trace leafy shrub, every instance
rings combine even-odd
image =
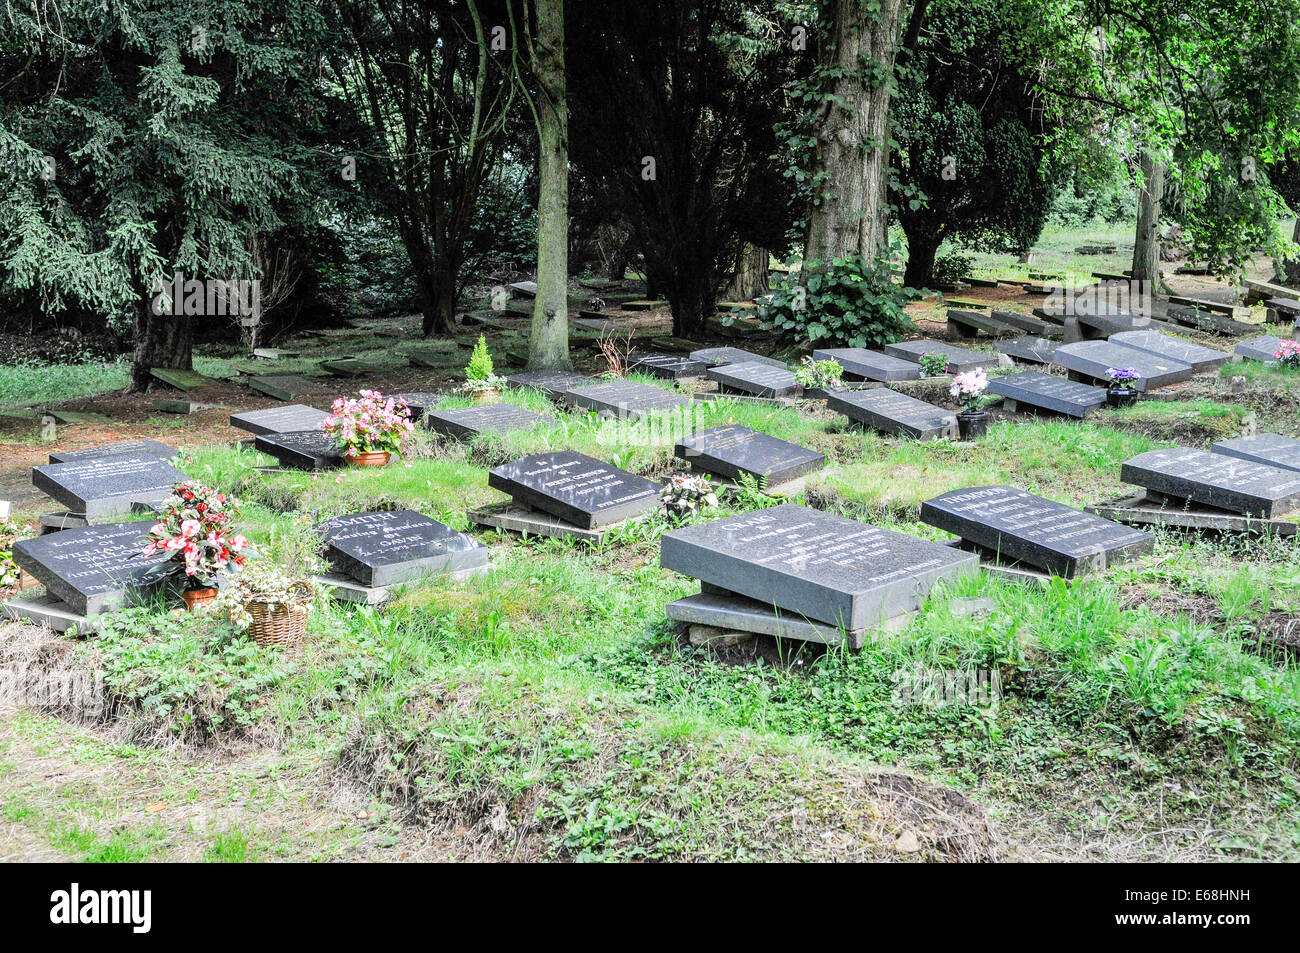
[[[932,271],[932,279],[935,284],[944,285],[952,285],[969,275],[973,269],[973,259],[968,256],[953,253],[940,256],[936,259]]]
[[[919,294],[893,282],[887,260],[870,263],[861,258],[832,260],[828,265],[805,263],[798,284],[775,290],[768,301],[758,304],[758,316],[779,335],[804,343],[831,346],[878,347],[901,339],[913,326],[903,307]]]
[[[798,384],[805,388],[818,388],[829,389],[839,387],[843,380],[843,367],[838,361],[832,360],[817,361],[810,356],[805,356],[795,371],[795,377]]]

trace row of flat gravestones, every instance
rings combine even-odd
[[[960,537],[953,545],[933,543],[792,504],[684,528],[664,535],[661,564],[701,580],[701,593],[670,605],[669,617],[688,623],[859,646],[870,630],[901,625],[935,584],[978,567],[1013,575],[1074,577],[1150,549],[1150,534],[1104,517],[1104,508],[1081,511],[1005,486],[960,489],[924,503],[921,518]],[[14,600],[9,613],[67,625],[114,602],[151,593],[160,585],[161,557],[139,557],[146,523],[96,523],[126,508],[149,509],[186,476],[172,465],[175,450],[154,440],[51,455],[50,465],[34,468],[32,480],[87,525],[20,542],[13,547],[18,565],[46,587],[46,600]],[[1123,464],[1122,481],[1144,488],[1141,506],[1130,508],[1125,522],[1170,523],[1239,530],[1254,525],[1293,534],[1296,524],[1278,519],[1300,506],[1300,442],[1266,434],[1216,443],[1211,452],[1182,448],[1147,452]],[[659,508],[659,484],[574,451],[564,450],[519,459],[489,472],[489,484],[512,497],[509,504],[468,514],[477,524],[529,534],[597,538],[612,525],[647,516]],[[346,599],[382,602],[391,586],[433,575],[466,575],[486,568],[488,549],[474,539],[411,510],[341,516],[318,527],[333,573],[322,579]],[[694,468],[733,480],[748,474],[773,488],[824,466],[825,456],[749,428],[727,425],[688,435],[675,449]],[[645,406],[629,400],[629,392],[590,394],[592,388],[646,388],[631,382],[577,386],[571,375],[548,375],[547,392],[583,406],[630,414],[671,406],[676,395],[657,389]],[[268,439],[312,432],[292,429],[317,425],[324,413],[305,406],[235,414],[231,421]],[[472,415],[532,414],[504,404],[440,412],[430,410],[435,395],[409,395],[428,426],[444,412],[457,416],[434,426],[457,438],[485,430]],[[536,375],[518,384],[541,384]]]

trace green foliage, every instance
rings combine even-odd
[[[465,370],[466,381],[489,381],[495,377],[493,362],[484,335],[480,334]]]
[[[843,380],[843,365],[832,359],[818,361],[809,356],[805,356],[795,371],[795,379],[803,388],[833,388],[839,386]]]
[[[951,253],[936,258],[932,273],[933,282],[940,285],[952,285],[969,275],[973,268],[973,259],[969,256],[956,253]]]
[[[887,260],[870,263],[862,258],[836,259],[824,266],[819,263],[804,263],[798,283],[775,289],[767,302],[760,303],[757,309],[760,319],[782,337],[799,343],[819,346],[878,347],[901,339],[913,326],[904,309],[907,302],[918,294],[893,282]]]

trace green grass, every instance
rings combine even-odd
[[[101,361],[73,364],[13,364],[0,367],[0,407],[17,407],[50,402],[52,395],[58,395],[58,401],[68,401],[92,396],[112,390],[125,388],[129,383],[129,364],[124,357],[113,361]]]

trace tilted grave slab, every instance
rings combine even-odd
[[[1214,442],[1210,452],[1239,458],[1252,462],[1300,472],[1300,441],[1275,433],[1261,433],[1255,435]]]
[[[798,395],[803,392],[792,371],[760,362],[721,365],[708,369],[706,376],[717,383],[720,391],[747,394],[769,398]]]
[[[1003,310],[993,310],[992,317],[1022,332],[1042,337],[1058,336],[1061,332],[1060,322],[1049,322],[1037,317]]]
[[[598,413],[618,417],[641,418],[653,413],[672,412],[688,406],[690,402],[681,395],[652,385],[634,381],[618,380],[572,388],[564,392],[563,399],[572,405]]]
[[[1063,335],[1065,343],[1072,343],[1083,340],[1103,340],[1124,332],[1151,328],[1152,320],[1149,316],[1122,313],[1079,314],[1068,316],[1065,321]]]
[[[1109,341],[1095,340],[1063,345],[1055,352],[1053,362],[1065,368],[1077,377],[1092,381],[1106,382],[1108,369],[1130,368],[1137,371],[1139,377],[1135,387],[1142,392],[1187,379],[1195,374],[1195,370],[1189,365]]]
[[[826,461],[825,455],[740,425],[727,424],[688,435],[677,442],[674,452],[676,456],[690,463],[693,468],[732,480],[739,480],[744,474],[752,477],[765,486],[774,486],[796,479],[823,467]]]
[[[1232,356],[1224,352],[1202,346],[1153,330],[1124,332],[1114,335],[1109,339],[1114,343],[1150,353],[1160,358],[1168,359],[1191,366],[1196,373],[1223,366]]]
[[[388,395],[407,404],[409,420],[419,421],[427,411],[437,406],[445,395],[433,392],[406,392],[401,394]]]
[[[966,350],[944,342],[923,339],[885,345],[884,351],[888,355],[917,363],[924,354],[941,354],[945,356],[948,373],[961,373],[978,368],[997,367],[998,361],[997,355]]]
[[[553,426],[556,420],[538,413],[506,403],[496,403],[458,408],[452,408],[429,412],[425,417],[425,424],[431,431],[459,439],[469,439],[485,433],[502,434],[520,430],[527,430],[537,426]]]
[[[882,352],[861,348],[814,349],[812,356],[815,361],[833,360],[842,365],[846,378],[882,382],[918,379],[922,370],[916,362],[888,355]]]
[[[1140,453],[1122,465],[1121,480],[1168,498],[1191,501],[1244,516],[1272,518],[1288,514],[1300,506],[1300,472],[1191,448],[1177,447]]]
[[[1073,381],[1066,378],[1030,371],[989,380],[988,393],[1003,396],[1006,409],[1013,411],[1034,408],[1079,418],[1084,418],[1107,403],[1107,389]]]
[[[887,434],[903,435],[920,439],[958,439],[959,429],[955,413],[918,399],[884,388],[874,390],[835,392],[828,396],[828,408],[858,423]]]
[[[256,435],[282,433],[318,429],[322,421],[330,415],[326,412],[303,404],[294,405],[242,412],[230,415],[229,422],[230,426]]]
[[[965,488],[946,493],[922,503],[921,520],[955,535],[995,557],[998,562],[1024,563],[1052,574],[1068,578],[1096,571],[1151,551],[1155,539],[1149,533],[1004,485]]]
[[[331,519],[321,523],[317,530],[325,544],[325,558],[333,569],[364,586],[385,587],[436,575],[461,572],[486,566],[491,550],[476,540],[416,511],[395,510],[352,514]]]
[[[1051,365],[1056,350],[1061,344],[1041,337],[1023,337],[1017,339],[998,342],[995,346],[998,351],[1005,354],[1019,362],[1040,365]]]
[[[163,368],[151,368],[149,373],[152,378],[166,385],[182,391],[188,391],[220,384],[218,380],[191,370],[186,370]]]
[[[694,360],[701,361],[710,367],[723,365],[756,362],[769,364],[775,367],[787,367],[786,363],[776,358],[759,355],[739,348],[723,346],[692,350],[689,356]]]
[[[92,522],[101,521],[109,517],[125,515],[140,505],[156,504],[168,496],[176,485],[187,480],[186,474],[156,457],[138,454],[122,454],[32,467],[32,482],[35,487],[66,507],[72,513],[82,515]]]
[[[649,353],[633,352],[629,357],[629,372],[641,373],[663,379],[673,380],[703,377],[709,366],[704,362],[685,357],[659,353]]]
[[[327,391],[320,382],[296,375],[271,375],[269,376],[253,376],[248,379],[248,386],[252,389],[274,399],[287,401],[306,396],[323,396]]]
[[[861,645],[861,632],[919,608],[935,585],[975,571],[979,557],[946,546],[795,504],[784,505],[686,527],[663,534],[660,566],[700,580],[704,584],[743,596],[785,613],[844,629]]]
[[[144,521],[107,524],[70,529],[16,542],[12,548],[15,561],[22,570],[33,577],[74,614],[84,616],[101,612],[117,604],[125,605],[150,598],[163,583],[170,554],[165,553],[147,557],[141,555],[152,523]]]
[[[1021,329],[999,319],[994,315],[978,311],[959,309],[949,309],[946,316],[949,335],[964,338],[976,338],[980,332],[995,336],[1020,334]]]
[[[1168,307],[1167,316],[1180,325],[1212,333],[1230,336],[1238,336],[1251,333],[1259,326],[1239,321],[1222,314],[1192,307]]]
[[[1232,318],[1244,318],[1250,316],[1250,307],[1177,295],[1169,295],[1168,300],[1170,304],[1187,307],[1219,314]]]
[[[558,401],[562,400],[567,391],[573,388],[596,383],[595,379],[578,373],[566,371],[534,371],[510,374],[505,378],[509,387],[520,389],[536,389],[545,393],[551,400]]]
[[[1235,354],[1245,359],[1260,361],[1266,363],[1273,363],[1277,360],[1275,355],[1283,339],[1273,335],[1261,335],[1238,343],[1235,348]]]
[[[260,435],[255,438],[254,449],[274,457],[282,467],[303,470],[322,470],[338,468],[346,463],[344,456],[332,437],[320,429]]]
[[[49,455],[49,463],[54,464],[111,456],[122,455],[150,456],[159,460],[168,461],[175,459],[178,454],[177,449],[159,441],[151,439],[141,439],[114,444],[75,450],[52,451]]]
[[[489,485],[528,507],[550,514],[580,528],[590,529],[649,514],[658,509],[660,485],[576,451],[563,450],[527,456],[489,471]]]

